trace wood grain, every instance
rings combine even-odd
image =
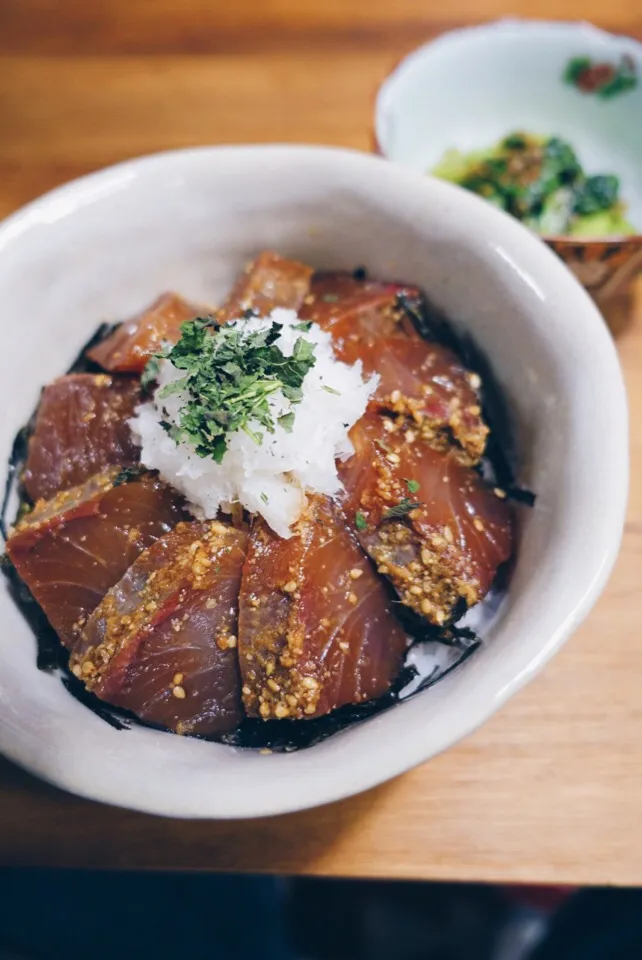
[[[104,807],[63,794],[0,760],[0,864],[252,870],[342,875],[569,883],[642,884],[642,828],[639,815],[642,768],[641,642],[642,484],[642,286],[635,301],[612,304],[611,317],[628,382],[631,405],[632,486],[625,540],[616,571],[590,619],[542,675],[472,737],[424,767],[361,797],[300,815],[237,824],[169,821]],[[460,0],[454,20],[444,19],[444,8],[434,0],[254,0],[233,4],[203,0],[64,0],[4,0],[0,4],[0,216],[49,188],[99,166],[147,151],[207,142],[305,141],[369,148],[373,90],[394,61],[413,45],[459,23],[509,14],[597,19],[605,27],[642,36],[640,0],[570,0]]]

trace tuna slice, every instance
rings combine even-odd
[[[406,311],[400,304],[401,297],[417,311],[423,310],[423,297],[418,289],[397,284],[355,279],[352,275],[339,273],[315,274],[307,301],[301,311],[301,317],[317,323],[333,336],[336,357],[351,364],[361,359],[365,374],[378,373],[381,379],[374,399],[381,406],[412,417],[424,438],[439,448],[447,447],[454,441],[463,449],[465,462],[476,463],[484,453],[488,429],[482,418],[479,394],[481,382],[477,374],[468,373],[451,350],[439,344],[427,342],[420,338]]]
[[[228,299],[219,312],[217,317],[221,323],[240,318],[246,310],[252,310],[261,317],[278,307],[287,308],[299,311],[304,299],[308,293],[312,269],[296,261],[288,260],[268,251],[261,254],[239,277]]]
[[[379,337],[398,337],[418,339],[418,335],[406,312],[399,304],[399,297],[403,296],[410,302],[421,302],[421,292],[416,288],[394,283],[356,279],[352,274],[339,272],[315,273],[310,287],[310,291],[300,312],[302,319],[312,320],[333,336],[337,357],[345,362],[352,363],[361,358],[363,347],[371,347]]]
[[[97,606],[109,589],[118,582],[140,553],[184,518],[181,502],[175,493],[148,473],[134,481],[114,486],[119,470],[116,466],[81,485],[59,494],[50,501],[39,501],[32,512],[14,528],[7,542],[7,553],[17,572],[26,584],[66,646],[72,647],[77,637],[77,627]]]
[[[175,344],[179,339],[181,324],[200,315],[207,316],[212,312],[210,308],[193,304],[185,300],[175,293],[169,292],[163,294],[149,307],[137,316],[119,325],[114,332],[88,351],[89,358],[106,370],[113,372],[126,372],[141,373],[152,355],[160,351],[165,343]]]
[[[241,688],[237,651],[238,596],[248,534],[218,522],[203,523],[182,523],[140,555],[118,583],[112,587],[87,622],[71,658],[71,669],[100,699],[129,710],[146,721],[179,733],[220,734],[236,727],[242,721]]]
[[[258,517],[253,524],[242,581],[239,621],[239,651],[246,713],[265,718],[310,718],[322,715],[344,704],[362,702],[384,694],[401,668],[406,642],[405,632],[390,611],[386,589],[349,531],[340,509],[325,497],[310,497],[307,513],[299,520],[296,534],[288,540],[281,539]]]
[[[140,399],[140,387],[134,378],[86,374],[71,374],[59,378],[44,389],[37,413],[34,430],[29,441],[29,451],[24,476],[25,489],[32,500],[48,499],[58,492],[81,484],[110,465],[131,466],[138,461],[138,450],[132,439],[128,421]]]
[[[452,351],[438,344],[399,338],[380,340],[360,351],[365,373],[379,373],[380,381],[373,399],[375,406],[410,420],[421,438],[439,449],[446,449],[455,442],[461,449],[463,462],[476,465],[484,453],[489,430],[483,419],[480,398],[481,380],[477,374],[466,371]]]
[[[463,602],[470,607],[483,598],[492,585],[498,566],[511,557],[513,541],[511,510],[501,491],[493,492],[473,469],[459,463],[453,451],[439,451],[420,440],[399,421],[393,421],[375,412],[369,412],[353,428],[350,435],[355,448],[355,455],[338,467],[346,490],[344,506],[349,522],[354,525],[361,545],[377,564],[379,573],[389,576],[403,603],[438,626],[449,621]],[[386,420],[393,430],[386,429]]]

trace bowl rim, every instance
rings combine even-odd
[[[561,34],[580,33],[607,43],[626,44],[637,56],[642,74],[642,42],[633,37],[604,30],[585,20],[554,20],[508,16],[445,30],[397,58],[375,90],[374,99],[374,113],[371,129],[372,152],[394,163],[398,162],[391,158],[382,147],[379,133],[381,110],[381,99],[386,90],[395,80],[400,71],[413,62],[422,58],[436,48],[464,41],[474,34],[496,34],[503,31],[528,31],[531,37],[533,26]],[[601,246],[616,247],[627,245],[642,246],[642,229],[635,234],[613,235],[605,237],[574,237],[562,234],[535,234],[547,242],[580,246],[591,246],[596,243]]]
[[[194,806],[178,808],[158,792],[140,800],[134,790],[117,793],[93,782],[90,775],[48,761],[42,754],[25,762],[21,746],[3,740],[2,753],[43,779],[80,796],[148,813],[199,819],[240,819],[289,813],[340,800],[379,785],[434,757],[474,731],[541,670],[589,613],[607,581],[618,554],[624,521],[628,486],[628,419],[626,394],[615,348],[601,315],[582,287],[546,245],[517,221],[473,195],[446,182],[422,176],[363,152],[339,148],[274,144],[268,145],[207,146],[162,152],[128,160],[76,179],[47,193],[15,212],[0,224],[0,250],[32,226],[48,222],[47,213],[65,216],[65,211],[90,203],[96,197],[126,188],[136,177],[159,167],[221,156],[238,161],[242,155],[255,154],[261,167],[267,157],[280,162],[311,159],[330,164],[350,165],[364,177],[373,172],[404,185],[405,189],[443,197],[474,214],[484,233],[503,240],[518,257],[516,249],[525,244],[529,268],[537,276],[544,273],[551,285],[559,287],[558,296],[570,297],[575,304],[574,323],[581,316],[585,335],[597,342],[614,428],[607,439],[619,465],[607,477],[610,520],[583,582],[575,587],[564,618],[509,681],[461,713],[442,744],[431,745],[428,731],[417,730],[399,750],[387,751],[384,765],[381,756],[373,757],[357,775],[328,779],[322,784],[301,783],[286,797],[252,796],[239,812],[224,798],[220,805],[215,797],[202,798]]]

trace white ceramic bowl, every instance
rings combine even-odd
[[[281,813],[339,799],[387,780],[449,747],[491,715],[551,657],[591,608],[603,586],[619,547],[627,485],[627,415],[624,389],[613,345],[591,300],[551,252],[522,226],[461,189],[415,175],[375,157],[340,150],[280,146],[207,148],[164,154],[122,164],[56,190],[11,217],[0,227],[0,299],[2,315],[0,460],[7,456],[13,435],[35,405],[40,385],[59,374],[100,320],[130,315],[164,289],[173,288],[196,300],[217,301],[246,260],[267,246],[326,268],[364,265],[375,275],[415,282],[475,337],[491,358],[509,399],[520,439],[523,481],[538,493],[536,509],[525,513],[516,571],[504,603],[484,629],[487,644],[447,679],[410,701],[300,753],[267,756],[141,728],[117,732],[69,696],[58,678],[36,670],[34,639],[3,586],[0,596],[0,750],[33,772],[80,795],[141,810],[174,816],[232,818]]]
[[[489,147],[511,132],[519,130],[545,135],[559,135],[571,143],[588,173],[615,173],[621,178],[621,196],[628,205],[628,217],[638,231],[635,237],[585,238],[553,236],[545,238],[595,297],[604,299],[618,292],[642,266],[642,63],[642,44],[632,39],[607,33],[586,23],[515,20],[505,20],[447,32],[404,57],[380,87],[376,100],[374,127],[377,149],[387,158],[418,172],[431,171],[451,147],[464,152]],[[584,91],[562,79],[570,61],[582,56],[597,64],[619,65],[625,56],[637,76],[637,87],[609,98]]]

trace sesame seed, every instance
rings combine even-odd
[[[432,605],[428,599],[424,598],[421,602],[420,607],[422,613],[426,615],[430,614],[433,609]]]
[[[237,647],[237,640],[236,636],[232,635],[230,635],[227,639],[227,648],[229,649],[233,649]]]
[[[420,596],[423,592],[422,588],[418,585],[412,585],[409,590],[410,594],[416,596]]]
[[[216,599],[215,599],[211,597],[207,599],[205,606],[206,609],[212,609],[216,607],[217,603]]]
[[[84,661],[81,668],[83,675],[87,676],[91,675],[96,672],[96,668],[92,661]]]
[[[354,605],[358,602],[358,598],[356,594],[354,592],[350,592],[347,597],[347,599],[350,604]]]
[[[283,719],[289,715],[289,710],[287,706],[282,703],[278,703],[275,708],[275,716],[279,719]]]
[[[184,674],[182,673],[176,673],[173,678],[173,684],[175,685],[179,685],[183,683],[184,678]]]
[[[411,430],[407,430],[405,433],[405,440],[409,443],[413,443],[416,437],[416,436],[415,432]]]
[[[271,755],[273,751],[271,749],[267,748],[263,748],[259,751],[261,755]]]
[[[290,706],[294,708],[298,705],[298,701],[296,697],[292,694],[288,694],[285,698],[287,702]]]
[[[348,652],[349,650],[349,644],[345,641],[340,641],[338,645],[340,649],[344,652]]]
[[[384,575],[388,573],[390,569],[384,564],[380,564],[377,569],[380,574]]]
[[[172,692],[173,696],[178,699],[185,699],[186,695],[185,689],[181,685],[177,685],[173,687]]]
[[[270,706],[265,702],[260,704],[259,711],[260,715],[265,719],[270,716]]]
[[[242,694],[245,696],[250,696],[251,694],[251,688],[246,685],[242,687]]]
[[[495,487],[493,492],[497,497],[501,499],[505,499],[506,497],[506,492],[502,489],[498,487]]]
[[[351,569],[350,574],[351,579],[356,580],[360,578],[363,574],[364,570],[356,567]]]
[[[392,452],[387,454],[386,457],[387,461],[392,464],[395,465],[400,463],[400,457],[396,453]]]
[[[293,579],[285,584],[282,588],[284,592],[288,593],[292,593],[296,590],[297,586],[296,582]]]
[[[401,398],[401,392],[398,390],[394,390],[391,394],[390,398],[393,403],[398,403]]]
[[[446,540],[450,543],[454,543],[454,537],[452,531],[450,527],[446,525],[443,530],[443,534]]]
[[[267,684],[270,690],[274,692],[280,692],[280,686],[274,679],[270,678],[267,680]]]
[[[82,670],[79,664],[74,664],[72,668],[72,673],[77,677],[81,677],[82,674]]]
[[[474,373],[470,373],[468,378],[470,386],[475,390],[479,390],[482,384],[481,378],[478,374],[473,372]]]
[[[422,563],[426,566],[430,565],[432,558],[431,554],[429,550],[424,547],[421,551],[421,557]]]
[[[308,704],[305,708],[305,713],[309,715],[315,713],[316,707],[314,704]]]
[[[475,517],[473,521],[473,524],[476,530],[481,531],[479,532],[484,531],[485,527],[483,521],[480,517]]]
[[[319,683],[314,677],[310,676],[303,676],[302,681],[301,680],[303,686],[309,689],[314,690],[318,689]]]

